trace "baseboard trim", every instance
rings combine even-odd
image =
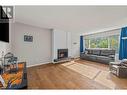
[[[43,62],[45,63],[40,63],[32,65],[28,65],[27,68],[37,66],[46,64],[53,63],[51,62]]]
[[[27,68],[37,66],[46,64],[53,63],[52,61],[50,62],[44,62],[32,65],[28,65]],[[73,59],[80,58],[80,55],[79,57],[76,57]]]

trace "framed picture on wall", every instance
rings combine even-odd
[[[33,36],[25,35],[24,36],[24,41],[27,42],[33,42]]]

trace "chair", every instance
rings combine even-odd
[[[16,72],[18,69],[17,63],[18,65],[17,61],[17,57],[13,57],[15,56],[10,52],[8,53],[4,56],[4,72],[8,71],[9,69],[10,73],[12,72]]]
[[[112,73],[121,78],[127,78],[127,60],[125,59],[120,62],[110,62],[109,64],[109,68],[111,72]]]

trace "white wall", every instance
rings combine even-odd
[[[80,34],[76,33],[71,33],[71,38],[72,36],[71,41],[72,39],[71,48],[72,48],[71,51],[72,55],[71,53],[72,57],[76,58],[80,56]]]
[[[10,49],[9,43],[4,42],[0,41],[0,59],[2,56],[2,52],[4,52],[4,55],[11,50]]]
[[[69,50],[68,55],[72,57],[72,33],[71,32],[67,32],[67,40],[68,52]]]
[[[51,30],[47,29],[43,29],[41,28],[28,25],[16,22],[12,26],[12,51],[15,55],[16,56],[19,58],[19,61],[26,61],[28,66],[32,65],[36,65],[37,64],[51,62]],[[24,35],[29,35],[33,36],[33,42],[24,42]]]

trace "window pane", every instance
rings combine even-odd
[[[85,48],[89,48],[89,39],[85,39],[84,44],[85,42]]]
[[[90,48],[97,48],[96,41],[96,39],[91,39],[90,42]]]
[[[108,38],[101,38],[97,44],[98,44],[98,48],[108,48]]]
[[[90,48],[108,48],[108,38],[98,38],[94,39],[91,39],[90,42]]]
[[[110,50],[111,49],[117,50],[116,51],[117,54],[119,50],[118,46],[119,47],[118,45],[119,41],[119,36],[118,35],[114,35],[114,36],[109,37],[110,46]]]

